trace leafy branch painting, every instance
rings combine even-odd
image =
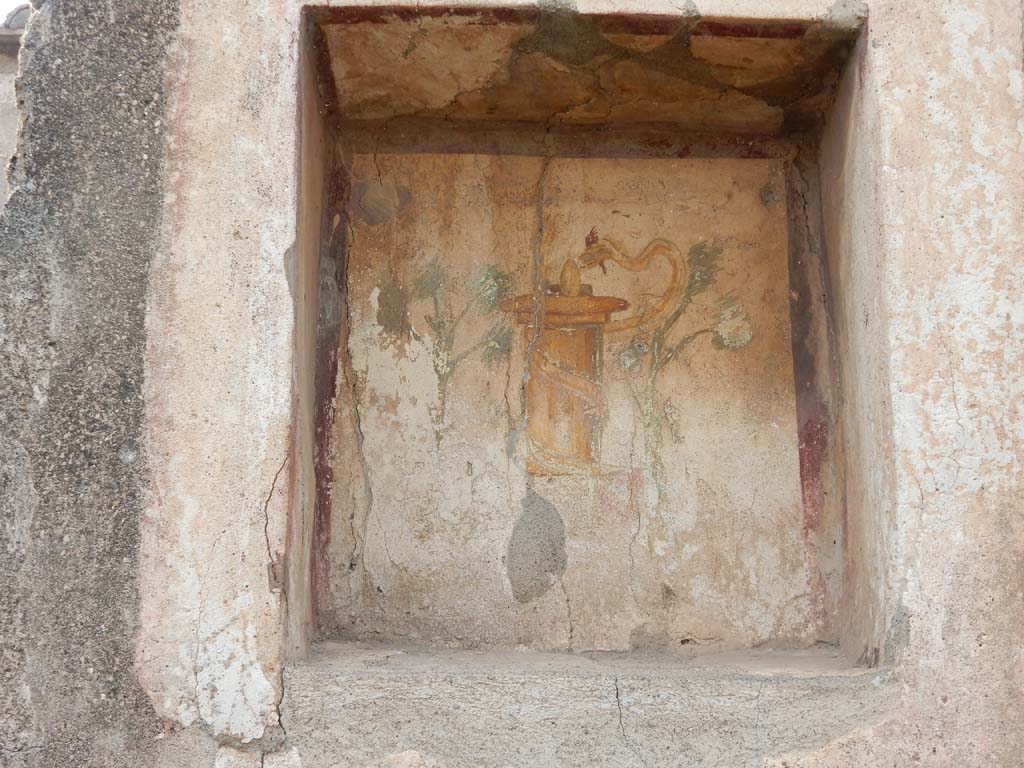
[[[697,323],[687,316],[696,298],[714,288],[721,267],[720,260],[725,248],[713,241],[699,243],[690,248],[686,257],[687,281],[673,308],[652,317],[653,322],[644,326],[629,340],[612,351],[619,368],[625,373],[644,431],[646,450],[660,498],[665,490],[667,475],[661,456],[661,416],[666,407],[658,401],[657,386],[659,378],[667,367],[682,356],[690,346],[700,339],[708,336],[713,347],[722,350],[738,350],[748,345],[754,337],[747,314],[733,293],[726,293],[714,299],[712,316]]]
[[[494,365],[507,358],[512,344],[512,330],[497,311],[499,304],[511,292],[511,276],[493,265],[481,265],[471,275],[462,296],[457,295],[452,289],[452,280],[436,256],[426,264],[413,281],[413,298],[431,302],[431,310],[425,319],[433,334],[433,365],[438,383],[439,400],[436,407],[431,407],[431,418],[437,431],[442,428],[445,422],[448,391],[452,376],[460,364],[477,354],[485,364]],[[482,334],[478,330],[482,325],[485,329]]]

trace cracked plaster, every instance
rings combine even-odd
[[[881,244],[881,248],[885,249],[897,247],[900,242],[897,236],[896,237],[894,233],[889,239]],[[269,473],[267,477],[268,480],[272,480],[271,473],[277,469],[280,465],[280,458],[278,461],[274,461],[268,462],[269,466],[268,471]],[[877,630],[873,632],[874,636],[878,637],[885,632],[884,625]],[[256,541],[260,544],[258,545],[265,550],[265,538],[256,537]],[[273,674],[272,672],[275,668],[275,663],[270,662],[269,667],[270,673],[271,671],[270,677],[272,680]],[[957,483],[959,480],[954,470],[950,478],[952,479],[956,479]],[[914,489],[914,497],[918,499],[919,495],[918,490]],[[269,483],[264,483],[264,488],[272,486],[272,482],[267,482]],[[205,23],[210,23],[212,19],[214,23],[215,19],[206,18]],[[220,205],[213,205],[211,210],[216,210]],[[883,172],[880,178],[885,179],[885,172]],[[279,250],[279,254],[280,253],[284,252],[285,248],[284,247]],[[884,609],[881,614],[876,614],[882,617],[885,613]],[[197,99],[197,103],[203,102],[201,98]],[[274,657],[272,653],[267,657],[272,659]],[[261,573],[262,576],[265,580],[265,573]],[[286,132],[279,135],[287,135],[287,130]],[[884,551],[885,550],[880,550],[880,556]],[[911,643],[912,641],[913,634],[911,631]],[[896,95],[898,100],[899,94],[897,91]],[[271,619],[271,626],[275,624]],[[885,219],[891,222],[893,219]],[[984,148],[984,144],[980,144],[983,148]],[[893,33],[886,33],[891,35]],[[215,23],[214,25],[212,26],[216,27]],[[261,521],[265,523],[265,520]],[[271,616],[272,614],[266,614]],[[265,621],[264,619],[259,621]],[[876,17],[878,20],[878,15]],[[255,46],[258,48],[260,46]],[[255,730],[251,732],[256,732]],[[896,238],[895,240],[892,238]],[[916,504],[917,502],[913,502]],[[265,562],[264,565],[265,568]]]

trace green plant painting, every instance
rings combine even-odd
[[[438,383],[439,399],[437,406],[431,408],[431,418],[438,433],[444,430],[448,392],[453,374],[462,362],[477,354],[485,364],[494,365],[507,358],[512,344],[512,330],[498,311],[499,304],[510,293],[512,282],[510,275],[493,265],[481,265],[470,275],[463,291],[457,293],[452,287],[454,282],[438,258],[434,256],[419,270],[412,283],[412,298],[431,302],[431,309],[425,318],[432,332],[433,364]],[[481,334],[477,331],[481,326],[485,329]]]
[[[664,370],[674,362],[679,360],[694,343],[708,336],[714,349],[737,350],[747,346],[754,339],[750,321],[742,305],[731,291],[712,298],[714,311],[710,319],[706,318],[694,328],[686,328],[687,313],[699,295],[714,292],[724,247],[713,241],[699,243],[690,248],[686,257],[689,275],[686,286],[676,305],[652,330],[639,332],[623,343],[611,349],[612,358],[624,374],[629,386],[643,431],[647,457],[660,499],[665,491],[667,475],[661,452],[661,426],[665,405],[658,400],[657,383]]]

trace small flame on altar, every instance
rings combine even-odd
[[[571,297],[579,296],[581,291],[581,275],[578,267],[574,260],[568,259],[563,266],[559,279],[559,290],[561,295]]]

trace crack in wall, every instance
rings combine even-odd
[[[533,284],[533,333],[526,347],[524,368],[520,383],[521,403],[521,412],[518,425],[510,429],[508,449],[510,456],[514,454],[519,435],[523,434],[527,428],[526,390],[531,374],[531,363],[533,355],[540,341],[544,316],[543,246],[544,224],[544,207],[545,187],[551,163],[554,158],[554,149],[551,145],[551,128],[550,123],[546,129],[543,141],[546,152],[536,186],[536,200],[535,204],[536,228],[533,240],[532,278]]]
[[[380,145],[381,141],[386,134],[390,122],[393,117],[388,117],[384,119],[377,133],[372,156],[372,161],[376,171],[378,183],[383,187],[383,182],[382,173],[378,158]]]
[[[365,514],[363,515],[361,536],[356,524],[357,506],[354,502],[347,518],[352,542],[352,549],[349,561],[349,571],[359,568],[367,582],[380,610],[385,611],[382,594],[374,579],[366,567],[364,549],[368,526],[372,515],[374,502],[372,471],[366,456],[364,431],[355,374],[348,348],[348,336],[352,327],[351,307],[347,297],[347,288],[343,304],[345,319],[345,333],[339,347],[340,370],[346,387],[351,398],[350,423],[355,439],[356,455],[363,481]]]
[[[198,676],[199,668],[199,656],[202,648],[201,631],[204,600],[202,582],[200,584],[199,597],[194,634],[194,647],[192,663],[194,680],[193,693],[196,712],[196,717],[202,721],[202,716],[200,704],[200,685]]]
[[[559,581],[563,594],[566,608],[568,632],[566,652],[572,652],[574,649],[574,639],[575,629],[570,599],[563,574]]]
[[[284,702],[287,688],[286,687],[284,676],[284,669],[282,668],[279,678],[279,691],[275,703],[275,710],[277,717],[277,724],[280,730],[286,740],[288,735],[287,730],[284,724]]]
[[[270,490],[262,506],[264,521],[263,531],[267,554],[268,573],[272,591],[277,588],[283,591],[284,582],[282,574],[277,571],[281,558],[275,558],[272,549],[269,531],[270,522],[269,511],[269,505],[275,492],[278,479],[291,458],[289,453],[284,459],[274,475]]]
[[[629,589],[635,606],[639,605],[636,596],[636,590],[635,569],[636,565],[634,549],[642,528],[643,518],[643,505],[639,503],[636,497],[636,485],[635,480],[636,468],[635,464],[636,444],[639,433],[639,420],[634,419],[631,434],[629,458],[628,501],[629,508],[636,510],[636,527],[631,536],[628,547],[629,567]]]
[[[269,505],[276,489],[278,480],[291,458],[290,452],[285,457],[275,473],[272,481],[270,490],[263,504],[264,526],[264,536],[268,558],[268,570],[271,592],[277,590],[281,592],[283,601],[287,607],[287,592],[283,573],[279,572],[280,558],[275,558],[273,554],[269,531],[270,522],[269,511]],[[282,667],[278,673],[275,693],[274,712],[278,725],[281,725],[281,704],[284,694],[284,672]],[[196,705],[199,710],[198,672],[196,678]]]
[[[956,416],[955,422],[960,432],[960,446],[950,451],[949,458],[956,467],[953,480],[950,486],[951,490],[958,485],[962,467],[961,463],[957,455],[958,450],[963,450],[967,443],[967,432],[962,419],[957,388],[957,383],[953,361],[954,356],[946,337],[941,336],[942,344],[946,351],[947,365],[952,402]]]
[[[505,355],[505,383],[503,392],[506,420],[509,431],[509,436],[505,459],[505,477],[508,500],[510,509],[514,504],[513,497],[512,464],[514,449],[515,421],[509,396],[512,379],[512,355]]]
[[[228,529],[224,528],[212,544],[206,566],[199,578],[199,584],[194,633],[194,648],[192,662],[192,667],[194,682],[194,688],[193,692],[197,717],[202,721],[202,714],[200,704],[200,697],[201,693],[198,675],[199,671],[199,656],[203,647],[202,628],[204,617],[205,595],[205,586],[214,562],[213,552],[215,553],[222,539],[227,534]],[[195,562],[196,573],[199,574],[199,563]],[[266,505],[264,505],[264,513],[266,516]],[[264,535],[268,533],[265,526]],[[205,639],[209,640],[210,634]]]
[[[636,757],[640,762],[646,768],[647,764],[637,747],[632,743],[627,734],[625,729],[623,708],[618,677],[614,677],[614,691],[617,710],[619,730],[625,745]]]
[[[766,681],[762,679],[753,700],[754,712],[754,723],[752,731],[755,735],[760,735],[759,727],[762,715],[762,697]]]

